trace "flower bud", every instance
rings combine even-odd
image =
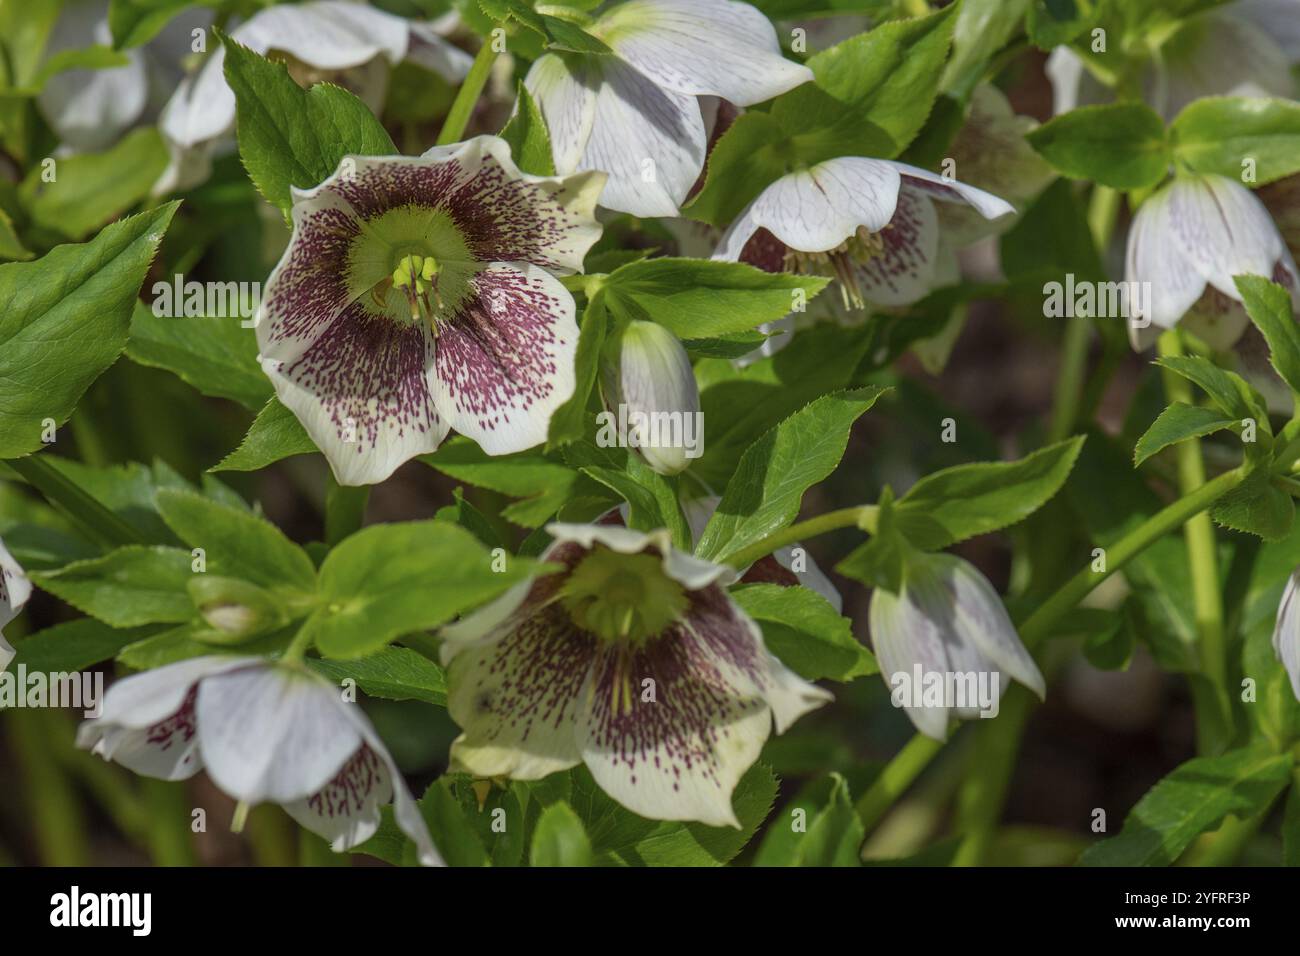
[[[653,470],[663,475],[674,475],[686,469],[690,460],[703,454],[703,442],[699,392],[689,357],[677,337],[670,331],[657,323],[639,320],[628,323],[608,342],[602,362],[602,386],[609,413],[607,427],[617,424],[619,437],[637,449]]]
[[[286,622],[286,616],[273,596],[261,588],[242,580],[205,574],[196,576],[188,583],[188,591],[201,617],[208,627],[195,632],[194,637],[202,642],[221,645],[239,644],[282,625]]]
[[[869,624],[881,671],[896,706],[903,707],[918,730],[934,739],[945,740],[950,716],[964,719],[995,715],[1008,678],[1013,678],[1043,697],[1046,685],[1039,669],[1023,645],[996,591],[974,566],[952,555],[913,553],[907,558],[899,594],[880,587],[874,589],[869,610]]]

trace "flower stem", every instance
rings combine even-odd
[[[805,521],[796,523],[740,550],[727,558],[727,563],[737,568],[743,569],[778,549],[830,531],[853,527],[859,527],[868,530],[873,527],[877,506],[865,505],[837,510]]]
[[[1091,564],[1074,575],[1028,617],[1019,628],[1022,639],[1030,647],[1045,638],[1057,622],[1103,581],[1152,544],[1205,510],[1244,479],[1244,471],[1237,469],[1219,476],[1158,512],[1107,549],[1105,570],[1093,572]],[[918,733],[891,761],[857,802],[857,812],[868,832],[894,801],[925,768],[943,746]],[[999,806],[989,808],[994,817],[1001,811]]]
[[[144,543],[145,539],[138,531],[116,514],[110,511],[52,465],[44,456],[34,455],[8,461],[9,467],[65,514],[80,528],[100,543],[112,547]]]
[[[339,485],[331,473],[326,496],[325,519],[325,533],[326,543],[332,547],[360,529],[363,525],[370,492],[370,488],[366,486],[356,487]]]
[[[493,48],[493,40],[485,39],[452,105],[442,128],[436,141],[436,145],[446,145],[457,142],[462,138],[476,104],[485,86],[498,53]]]
[[[1198,629],[1201,670],[1210,685],[1210,698],[1198,691],[1197,712],[1198,748],[1202,753],[1214,753],[1225,739],[1231,728],[1231,712],[1226,693],[1227,662],[1223,604],[1218,569],[1217,546],[1213,524],[1208,514],[1198,514],[1187,522],[1184,532],[1192,582],[1195,614]],[[1193,438],[1179,444],[1176,449],[1179,491],[1184,496],[1190,495],[1205,484],[1205,471],[1200,439]],[[1194,400],[1190,383],[1172,371],[1162,370],[1168,400],[1192,404]],[[1162,333],[1157,349],[1162,357],[1181,356],[1183,351],[1177,330]]]

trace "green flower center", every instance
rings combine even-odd
[[[372,312],[399,322],[426,322],[436,334],[438,320],[448,309],[453,309],[470,294],[470,280],[479,266],[463,235],[444,210],[407,204],[390,210],[365,222],[349,253],[347,279],[350,294]]]
[[[656,553],[622,554],[598,545],[570,574],[561,592],[560,600],[578,627],[610,642],[641,644],[662,633],[685,615],[689,602],[683,587],[664,572],[661,559]]]

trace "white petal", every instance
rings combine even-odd
[[[826,599],[838,613],[843,611],[843,598],[828,577],[805,549],[803,556],[804,570],[794,570],[794,549],[804,547],[797,544],[792,546],[778,549],[773,553],[773,557],[781,566],[797,576],[801,585],[814,591]]]
[[[434,23],[408,22],[410,34],[410,43],[406,56],[406,60],[433,72],[449,83],[456,84],[462,81],[468,73],[473,61],[472,57],[440,36]]]
[[[939,226],[934,204],[929,197],[910,187],[904,187],[900,192],[894,216],[888,226],[876,235],[883,244],[883,252],[864,262],[856,262],[851,266],[861,294],[867,301],[884,306],[901,306],[917,302],[938,286],[936,272],[939,250]]]
[[[918,190],[937,200],[969,205],[990,221],[1015,213],[1015,209],[1009,202],[988,192],[915,166],[891,161],[902,177],[904,187]]]
[[[609,177],[600,201],[604,207],[642,217],[675,216],[703,168],[707,145],[701,111],[696,98],[659,88],[634,69],[609,56],[597,61],[600,77],[592,128],[579,169],[605,171]]]
[[[234,126],[236,112],[235,96],[226,83],[223,72],[225,51],[223,46],[215,49],[209,54],[197,72],[183,79],[163,110],[159,120],[159,129],[170,142],[182,147],[194,147],[224,135]]]
[[[345,709],[356,705],[344,702],[341,690],[304,669],[270,664],[207,677],[200,683],[197,705],[200,751],[209,774],[220,789],[239,800],[254,804],[265,801],[289,803],[319,792],[359,749],[364,741]]]
[[[717,582],[727,585],[737,580],[735,570],[680,551],[673,547],[667,531],[642,532],[616,525],[552,523],[546,526],[546,530],[556,541],[548,550],[548,555],[561,544],[571,541],[590,551],[597,543],[621,554],[639,554],[651,548],[658,550],[662,556],[662,567],[666,574],[689,590],[699,590]]]
[[[596,639],[575,629],[565,609],[554,603],[516,617],[477,641],[457,646],[448,665],[448,711],[463,731],[452,747],[452,766],[480,777],[506,776],[516,779],[538,779],[581,762],[575,735],[575,722],[580,704],[580,693],[596,650]],[[553,586],[543,580],[538,586]]]
[[[1053,89],[1053,115],[1061,115],[1081,106],[1101,104],[1110,101],[1112,95],[1107,87],[1095,78],[1085,66],[1082,58],[1067,46],[1063,45],[1053,49],[1046,62],[1045,70]]]
[[[1300,603],[1297,599],[1297,590],[1300,586],[1300,571],[1292,573],[1287,582],[1279,606],[1272,642],[1276,654],[1289,676],[1294,694],[1300,700]]]
[[[572,396],[575,386],[574,366],[578,335],[573,297],[557,278],[533,264],[497,262],[475,274],[471,293],[448,320],[439,322],[435,360],[434,403],[443,420],[460,433],[473,439],[490,455],[510,454],[545,442],[553,412]]]
[[[954,595],[955,617],[954,627],[960,640],[971,644],[1008,675],[1031,689],[1042,699],[1046,693],[1045,681],[1035,662],[1021,641],[1000,598],[984,576],[971,564],[952,555],[937,555],[934,559],[942,567],[946,565],[945,578]]]
[[[0,629],[15,618],[29,599],[32,591],[32,585],[24,571],[0,540]]]
[[[358,66],[380,56],[395,64],[405,58],[409,40],[408,21],[364,4],[340,0],[313,0],[307,3],[278,5],[265,8],[230,33],[232,38],[262,55],[271,50],[282,51],[320,70],[340,70]]]
[[[1291,63],[1300,62],[1300,0],[1240,0],[1232,6],[1232,14],[1246,18],[1282,46]]]
[[[548,53],[536,60],[526,76],[525,84],[545,118],[550,137],[555,168],[562,175],[577,172],[586,148],[595,119],[598,86],[580,58],[565,59],[561,54]]]
[[[766,16],[749,4],[719,0],[628,0],[600,18],[593,30],[623,58],[660,86],[680,94],[719,96],[742,107],[763,102],[815,78],[808,68],[783,58],[774,28]]]
[[[805,252],[822,252],[834,249],[855,234],[860,226],[874,233],[885,227],[893,218],[898,201],[901,179],[895,164],[873,159],[848,157],[830,160],[808,169],[788,174],[772,184],[740,214],[724,235],[713,258],[737,262],[747,243],[758,229],[766,229],[788,247]]]
[[[1234,275],[1251,274],[1271,278],[1284,251],[1282,239],[1262,203],[1249,189],[1234,180],[1215,175],[1196,177],[1178,177],[1167,187],[1168,223],[1172,237],[1187,259],[1207,281],[1226,295],[1239,300],[1240,296],[1233,281]]]
[[[894,594],[877,587],[872,594],[869,610],[869,625],[874,648],[884,683],[893,691],[895,674],[911,683],[915,666],[919,664],[923,674],[949,672],[950,666],[944,636],[932,616],[924,613],[918,604],[916,595],[906,590],[901,594]],[[926,706],[915,692],[903,705],[908,717],[920,732],[939,741],[946,740],[950,710],[945,706]]]
[[[1162,329],[1172,328],[1201,297],[1206,287],[1206,281],[1183,252],[1180,244],[1174,240],[1170,219],[1169,191],[1160,191],[1148,198],[1133,217],[1127,241],[1125,281],[1129,283],[1147,284],[1138,299],[1145,304],[1140,316],[1136,314],[1130,319],[1150,319],[1145,325],[1130,320],[1130,336],[1139,335],[1143,340],[1150,339]]]

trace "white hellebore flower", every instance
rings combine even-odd
[[[479,776],[531,780],[584,763],[602,789],[626,808],[647,818],[740,826],[730,803],[735,785],[756,759],[774,724],[778,733],[830,699],[829,693],[801,679],[767,651],[759,628],[731,599],[723,587],[735,572],[675,550],[663,530],[647,534],[615,526],[554,524],[546,529],[555,539],[542,559],[563,566],[558,573],[526,582],[466,619],[443,629],[449,712],[464,732],[452,745],[451,767]]]
[[[47,80],[36,101],[42,115],[58,137],[64,150],[74,152],[94,152],[108,149],[129,129],[158,115],[168,95],[183,77],[183,60],[191,51],[193,29],[205,28],[212,18],[211,10],[192,9],[180,13],[146,44],[121,51],[129,62],[121,66],[102,69],[76,69],[59,72]],[[64,4],[46,45],[45,58],[94,46],[111,46],[113,42],[108,22],[107,0],[75,0]]]
[[[868,620],[883,678],[896,692],[895,680],[911,681],[909,698],[900,702],[918,731],[937,740],[945,740],[950,716],[966,719],[977,717],[982,709],[975,701],[944,697],[936,703],[924,698],[913,677],[919,672],[923,681],[944,682],[944,686],[969,687],[982,676],[987,687],[1002,696],[1010,676],[1043,697],[1046,687],[1039,669],[1023,645],[997,593],[974,565],[949,554],[912,554],[907,562],[899,594],[878,586],[872,593]]]
[[[572,395],[577,334],[574,299],[557,277],[580,271],[586,252],[601,234],[593,212],[603,178],[594,172],[568,177],[542,177],[520,173],[504,140],[486,135],[458,144],[433,148],[420,157],[345,157],[334,175],[309,191],[294,190],[293,232],[288,248],[268,280],[256,320],[262,364],[283,403],[292,410],[324,453],[340,483],[354,485],[381,482],[406,460],[435,450],[451,428],[474,439],[489,455],[510,454],[545,441],[552,412]]]
[[[1296,697],[1300,700],[1300,602],[1296,601],[1297,591],[1300,586],[1300,568],[1288,578],[1279,607],[1272,642],[1275,653],[1289,676],[1293,691]]]
[[[32,585],[23,570],[0,541],[0,630],[15,619],[31,595]],[[2,631],[0,631],[0,672],[4,671],[14,656],[14,649],[4,639]]]
[[[765,16],[750,5],[729,0],[632,0],[613,6],[586,29],[611,47],[613,55],[546,54],[535,62],[524,82],[548,121],[557,173],[597,169],[610,174],[600,205],[641,217],[675,216],[704,167],[707,139],[699,96],[717,96],[743,107],[763,102],[814,78],[810,69],[782,58],[775,30]]]
[[[939,220],[933,200],[969,205],[989,221],[1014,213],[1013,205],[984,191],[904,163],[860,157],[841,157],[790,173],[768,186],[737,218],[723,236],[713,259],[743,261],[767,271],[822,275],[837,278],[846,307],[861,309],[869,302],[882,306],[908,305],[920,300],[942,281]]]
[[[407,60],[437,73],[451,84],[463,80],[473,59],[438,35],[431,24],[408,20],[352,0],[312,0],[304,3],[267,6],[230,32],[231,38],[257,53],[286,59],[291,74],[302,85],[328,80],[349,88],[376,111],[383,105],[391,66]],[[224,77],[224,47],[216,47],[196,72],[181,83],[165,108],[159,126],[173,152],[173,165],[156,190],[184,189],[206,178],[210,147],[232,131],[236,116],[236,100]]]
[[[1136,349],[1148,347],[1162,330],[1172,328],[1186,317],[1190,328],[1217,349],[1227,349],[1237,340],[1249,321],[1232,277],[1242,274],[1258,275],[1284,285],[1295,295],[1297,285],[1296,263],[1262,202],[1237,180],[1217,175],[1179,175],[1143,203],[1134,216],[1128,235],[1125,278],[1139,303],[1130,316],[1130,336]]]
[[[623,326],[606,345],[601,364],[602,389],[611,423],[627,421],[628,439],[655,472],[665,475],[675,475],[685,470],[703,452],[699,388],[688,354],[674,333],[655,322],[635,319]]]
[[[338,853],[363,843],[379,828],[381,806],[393,801],[396,823],[416,843],[421,864],[443,865],[418,808],[388,750],[358,706],[344,700],[341,689],[305,666],[250,657],[209,656],[186,660],[119,680],[106,693],[101,717],[85,721],[78,730],[77,745],[143,775],[166,780],[186,780],[205,768],[217,788],[245,804],[278,803],[302,826],[326,839]]]

